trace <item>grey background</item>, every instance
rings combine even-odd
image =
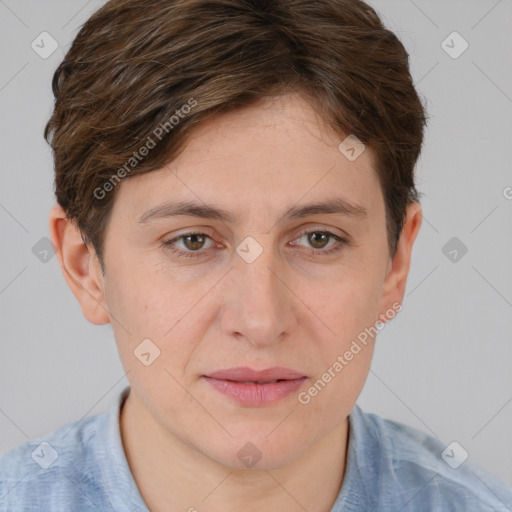
[[[469,453],[470,460],[512,485],[512,271],[512,199],[512,153],[512,0],[448,1],[388,0],[371,2],[389,28],[396,32],[410,53],[412,73],[419,92],[426,99],[430,120],[424,148],[418,166],[419,188],[423,193],[424,222],[416,244],[402,312],[380,332],[371,372],[358,403],[365,410],[408,424],[438,437],[445,445],[457,440]],[[81,24],[104,2],[79,0],[0,0],[0,122],[1,166],[0,213],[1,256],[0,275],[1,348],[0,363],[0,453],[82,417],[103,412],[128,382],[119,363],[111,327],[89,325],[63,278],[55,256],[43,263],[32,248],[48,235],[47,214],[53,203],[53,161],[41,134],[52,109],[51,76]],[[48,59],[42,59],[31,47],[31,43],[42,31],[48,31],[60,46]],[[470,44],[467,50],[455,60],[440,45],[455,30]],[[441,250],[455,236],[469,249],[453,263]]]

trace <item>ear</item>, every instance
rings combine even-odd
[[[56,254],[65,279],[81,306],[82,313],[89,322],[99,326],[110,322],[103,289],[103,278],[99,261],[93,248],[85,244],[76,223],[68,218],[60,205],[56,204],[49,213],[49,229],[52,242],[56,250]]]
[[[406,211],[406,218],[399,239],[396,252],[393,258],[389,263],[386,277],[383,284],[381,300],[381,307],[379,319],[384,322],[390,317],[386,318],[386,312],[391,310],[395,311],[397,310],[391,306],[396,303],[402,303],[405,292],[407,278],[409,270],[413,245],[422,223],[422,209],[419,203],[413,202],[408,205]]]

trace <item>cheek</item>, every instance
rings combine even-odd
[[[133,265],[131,272],[125,267],[120,267],[110,274],[106,289],[106,294],[111,320],[121,359],[125,368],[132,368],[135,373],[154,374],[156,368],[166,368],[173,372],[181,373],[196,347],[196,340],[200,340],[213,317],[208,312],[214,309],[208,298],[208,292],[214,284],[214,279],[205,280],[197,279],[186,284],[167,269],[137,267]],[[160,355],[149,368],[145,368],[135,357],[138,345],[148,338],[157,347],[154,351]]]
[[[308,411],[310,419],[314,417],[318,424],[332,425],[343,419],[343,415],[349,413],[363,387],[369,371],[374,350],[376,332],[375,328],[376,316],[371,313],[377,310],[377,303],[361,291],[357,293],[341,294],[336,304],[330,308],[330,319],[337,336],[324,337],[316,340],[315,357],[318,363],[310,383],[300,398],[299,403],[305,407],[304,412]]]
[[[374,325],[379,313],[381,280],[379,273],[374,271],[370,264],[364,272],[355,271],[345,272],[340,276],[333,275],[328,285],[311,289],[308,295],[311,301],[311,306],[329,329],[330,337],[336,339],[338,348],[349,340],[356,337],[359,333],[367,327]]]
[[[192,288],[184,286],[176,278],[174,273],[164,270],[157,265],[150,267],[139,261],[138,266],[135,261],[133,265],[121,264],[111,272],[106,286],[109,311],[124,324],[127,330],[135,337],[152,337],[159,338],[177,323],[186,316],[187,306],[191,295],[196,295]]]

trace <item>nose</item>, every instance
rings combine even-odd
[[[260,255],[250,263],[236,253],[234,258],[233,267],[224,285],[224,296],[225,300],[221,312],[221,325],[224,333],[230,336],[234,336],[256,347],[264,347],[277,343],[292,332],[297,321],[297,301],[286,282],[286,273],[273,250],[260,244],[263,249]]]

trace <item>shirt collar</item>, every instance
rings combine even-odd
[[[117,399],[103,418],[104,424],[98,426],[97,436],[98,446],[97,455],[100,467],[102,484],[113,509],[117,512],[150,512],[144,502],[131,472],[122,443],[120,428],[120,415],[121,409],[130,391],[130,387],[128,386],[122,390]]]

